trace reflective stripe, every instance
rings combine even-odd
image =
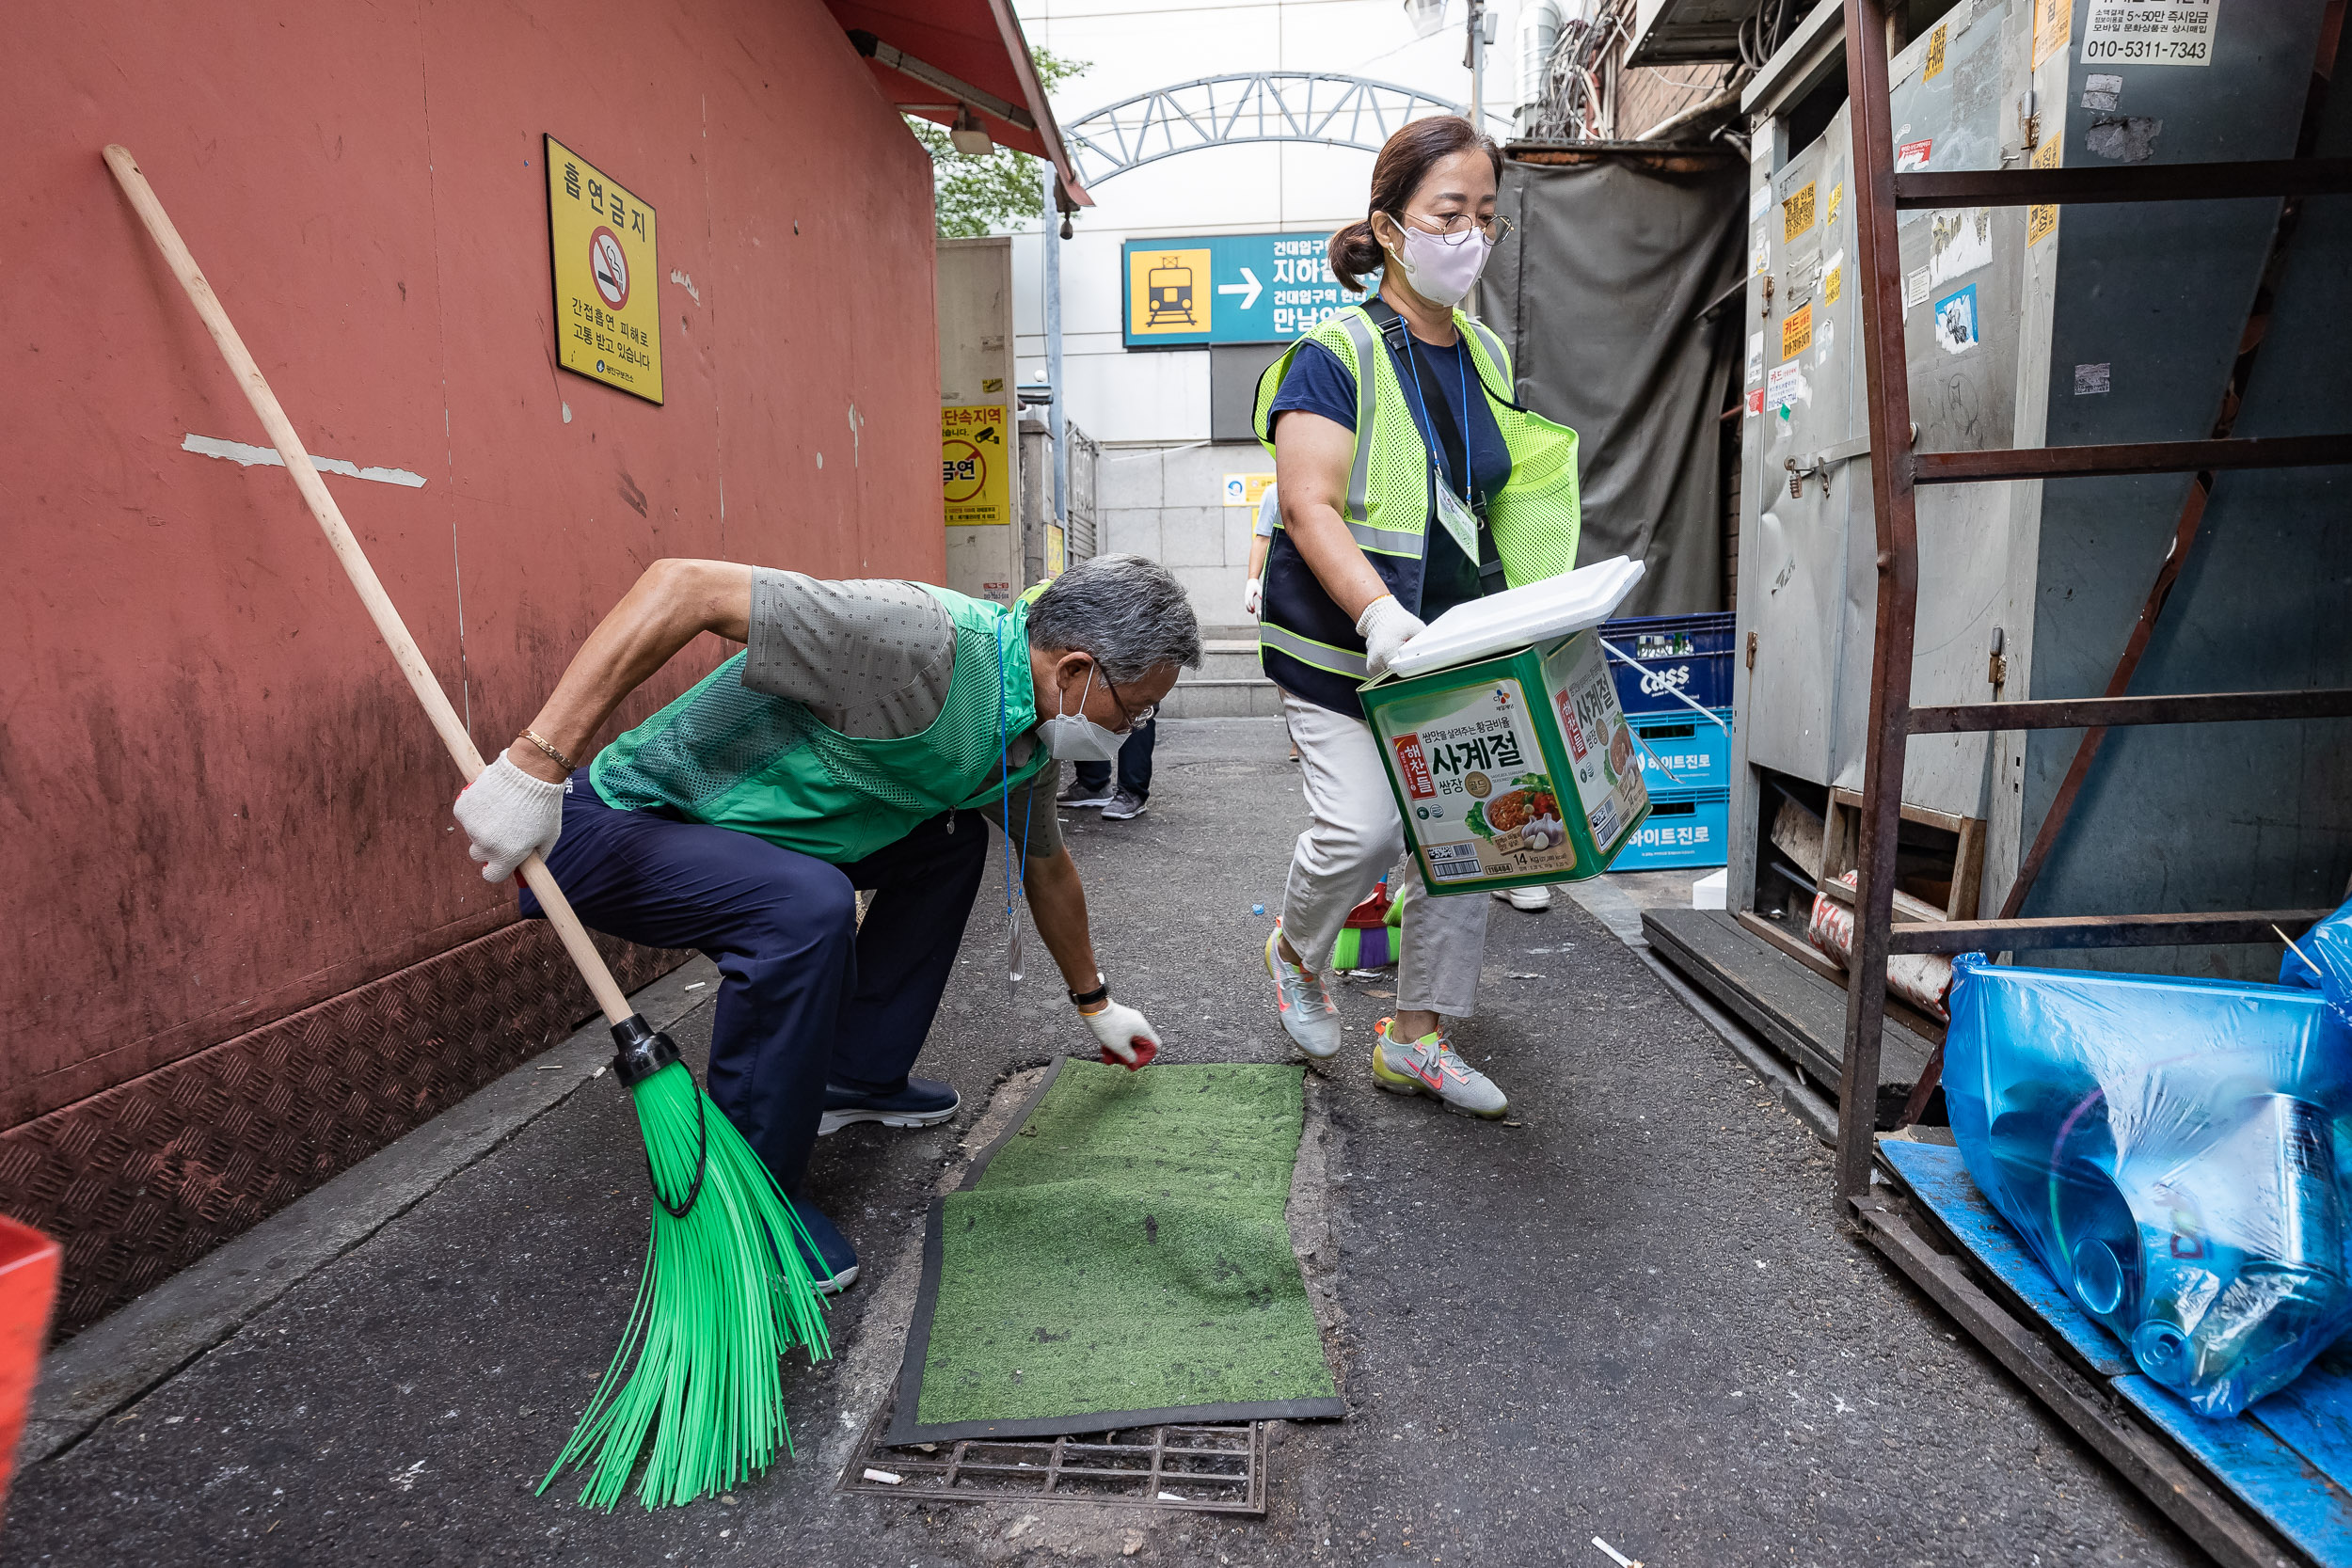
[[[1315,668],[1361,681],[1369,675],[1366,656],[1325,644],[1272,624],[1262,622],[1260,626],[1260,644],[1262,649],[1272,649]]]
[[[1368,490],[1376,388],[1377,362],[1370,323],[1359,308],[1343,311],[1335,318],[1352,341],[1357,360],[1357,416],[1353,462],[1350,474],[1346,516],[1352,531],[1368,516]],[[1419,554],[1418,547],[1406,553]],[[1366,543],[1359,532],[1359,543]],[[1372,547],[1388,547],[1375,543]]]
[[[1365,523],[1351,520],[1345,526],[1359,546],[1371,550],[1418,559],[1422,557],[1423,534],[1417,531],[1380,529]]]

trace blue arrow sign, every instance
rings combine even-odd
[[[1327,233],[1216,235],[1126,241],[1120,260],[1126,283],[1122,340],[1129,350],[1194,347],[1214,343],[1285,342],[1308,333],[1340,308],[1366,297],[1342,291],[1326,260]]]

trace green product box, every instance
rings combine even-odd
[[[1432,896],[1585,879],[1604,871],[1648,815],[1649,798],[1596,630],[1409,677],[1388,673],[1359,689],[1403,820],[1408,847]],[[1573,793],[1561,789],[1561,780],[1574,780]]]

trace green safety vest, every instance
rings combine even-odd
[[[1304,339],[1330,351],[1354,377],[1358,397],[1355,436],[1343,520],[1371,564],[1391,589],[1417,584],[1434,499],[1428,445],[1377,326],[1362,305],[1336,311]],[[1507,584],[1516,587],[1559,575],[1573,566],[1581,527],[1576,432],[1534,414],[1512,400],[1513,372],[1508,353],[1491,329],[1457,309],[1453,320],[1468,344],[1487,404],[1514,464],[1508,483],[1490,499],[1486,515]],[[1275,559],[1270,559],[1259,642],[1269,675],[1282,683],[1285,659],[1360,683],[1367,674],[1362,642],[1345,617],[1316,589],[1324,606],[1302,606],[1300,593],[1277,591]],[[1252,423],[1259,440],[1273,453],[1272,404],[1300,344],[1295,343],[1261,375]],[[1293,557],[1287,576],[1305,572],[1278,520],[1273,557]]]
[[[977,808],[1000,799],[997,768],[1007,743],[1031,727],[1037,719],[1026,633],[1029,595],[1010,609],[923,584],[950,612],[957,641],[950,682],[941,714],[917,736],[895,739],[849,736],[820,722],[803,704],[749,689],[741,682],[747,653],[739,653],[667,706],[606,747],[590,766],[592,785],[609,805],[625,810],[665,809],[694,822],[733,828],[835,864],[855,862],[903,837],[923,821],[947,811]],[[1017,787],[1051,765],[1050,753],[1040,744],[1009,782]]]

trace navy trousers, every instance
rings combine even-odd
[[[740,832],[605,805],[582,771],[567,784],[562,832],[548,866],[589,927],[648,946],[699,949],[721,969],[707,1080],[709,1095],[796,1197],[815,1142],[827,1084],[886,1093],[903,1087],[940,1004],[988,858],[989,824],[977,811],[944,814],[865,860],[837,866]],[[856,920],[853,889],[875,893],[863,927]],[[542,914],[528,890],[520,901],[527,917]]]
[[[1119,749],[1117,766],[1119,786],[1141,800],[1148,800],[1152,780],[1156,720],[1155,715],[1131,732]],[[1080,762],[1073,765],[1077,783],[1088,789],[1101,789],[1110,782],[1112,764],[1101,762]]]

